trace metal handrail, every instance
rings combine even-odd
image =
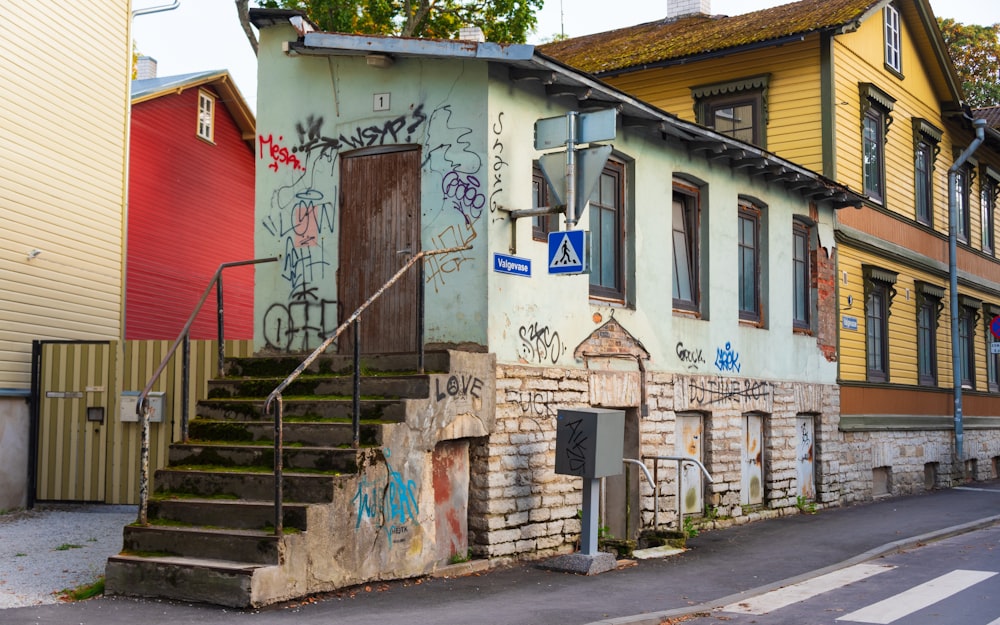
[[[283,434],[283,407],[282,392],[293,382],[349,327],[355,327],[354,342],[354,378],[352,423],[353,427],[353,445],[356,450],[359,444],[360,412],[358,408],[360,396],[360,354],[358,324],[361,314],[389,288],[394,284],[412,267],[419,261],[428,256],[465,251],[472,248],[468,245],[455,247],[422,251],[411,257],[398,271],[343,322],[337,328],[332,335],[328,337],[306,357],[292,373],[288,376],[268,395],[264,408],[264,414],[272,414],[271,405],[278,407],[274,413],[274,533],[280,536],[283,532]],[[418,304],[417,324],[418,328],[418,355],[421,372],[423,372],[424,349],[422,333],[423,299],[423,279],[417,288]]]
[[[218,367],[221,375],[224,368],[224,358],[223,313],[221,279],[223,270],[231,267],[258,264],[278,261],[277,257],[230,262],[220,264],[176,340],[163,359],[138,397],[136,411],[141,423],[140,460],[140,483],[138,524],[147,525],[149,454],[149,408],[148,395],[180,345],[184,344],[184,392],[187,393],[187,373],[189,358],[189,331],[212,289],[217,285],[218,315],[218,340],[220,345]],[[187,439],[187,400],[185,396],[182,409],[182,437]]]
[[[682,522],[683,511],[681,499],[683,478],[682,465],[686,463],[697,465],[704,474],[710,483],[714,482],[711,475],[706,468],[699,460],[690,457],[670,456],[643,456],[643,461],[651,459],[654,461],[654,475],[653,480],[658,486],[659,482],[659,460],[677,461],[677,489],[676,493],[677,509],[677,527],[680,529]],[[659,531],[659,507],[658,503],[659,495],[659,486],[653,487],[654,495],[654,529]]]

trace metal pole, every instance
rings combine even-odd
[[[224,321],[223,290],[222,273],[220,272],[216,285],[217,295],[217,325],[218,347],[218,373],[220,378],[225,376],[224,368],[225,356]]]
[[[181,431],[182,441],[187,442],[188,438],[189,411],[190,393],[190,335],[185,335],[182,347],[182,396]]]
[[[576,144],[578,112],[570,111],[567,115],[567,135],[566,194],[566,221],[567,229],[574,228],[579,218],[576,207],[576,171],[577,167],[576,158]]]
[[[584,479],[583,489],[581,539],[581,554],[595,557],[598,553],[598,508],[597,504],[600,494],[600,478],[585,478]]]
[[[964,472],[963,431],[962,377],[961,372],[962,363],[960,358],[961,342],[959,331],[959,317],[957,263],[957,241],[958,217],[956,208],[957,202],[957,172],[980,146],[984,140],[984,133],[987,122],[983,119],[977,119],[972,122],[976,135],[975,139],[958,158],[948,170],[949,202],[949,279],[952,352],[952,367],[954,394],[955,468]],[[971,208],[966,206],[967,211]]]
[[[148,473],[149,469],[149,411],[148,400],[145,396],[141,396],[137,405],[137,410],[140,416],[140,473],[139,496],[139,509],[138,524],[144,526],[148,524],[147,518],[149,479]]]
[[[677,516],[677,530],[682,532],[683,524],[683,507],[682,503],[683,487],[683,471],[682,460],[678,458],[677,461],[677,489],[676,494]]]
[[[658,501],[659,489],[658,466],[659,460],[657,457],[654,461],[654,484],[655,482],[654,491],[654,530],[659,532],[659,525],[658,516],[659,508]]]
[[[353,322],[353,332],[354,336],[353,347],[354,368],[353,375],[352,416],[353,434],[352,445],[354,449],[359,449],[360,429],[360,380],[361,376],[360,367],[360,333],[359,329],[360,317]]]
[[[418,371],[421,375],[425,373],[424,325],[423,323],[425,312],[425,295],[424,290],[425,282],[424,264],[422,259],[417,269],[418,275],[417,296],[418,300],[417,305],[417,318],[416,322],[417,326],[418,360]]]
[[[283,534],[283,413],[283,401],[280,393],[277,397],[276,410],[274,418],[274,517],[275,535],[279,536]]]

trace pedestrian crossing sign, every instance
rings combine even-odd
[[[589,272],[588,254],[588,232],[582,230],[553,231],[548,234],[548,265],[550,274],[577,274]]]

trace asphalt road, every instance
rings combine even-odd
[[[688,542],[689,549],[682,554],[659,560],[647,560],[593,577],[546,571],[529,562],[453,579],[431,578],[372,584],[299,602],[248,611],[158,601],[104,598],[73,604],[50,605],[0,610],[0,624],[25,625],[122,625],[255,623],[281,625],[415,625],[578,625],[590,623],[658,625],[669,617],[706,610],[922,543],[1000,523],[1000,482],[994,481],[924,494],[746,524],[701,534]]]

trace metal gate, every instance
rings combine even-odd
[[[341,319],[348,317],[399,270],[410,256],[420,251],[420,152],[417,146],[398,146],[371,151],[361,150],[341,157],[341,203],[338,285]],[[370,307],[360,320],[361,350],[365,353],[386,353],[415,352],[417,348],[417,289],[423,287],[419,283],[419,272],[410,271]],[[341,353],[353,350],[353,334],[347,331],[338,342]]]
[[[36,456],[34,460],[34,500],[103,502],[106,496],[109,419],[114,407],[114,343],[106,341],[87,342],[77,341],[35,341],[33,345],[33,372],[32,441]]]
[[[745,414],[743,418],[743,426],[744,442],[742,453],[741,505],[755,505],[763,503],[763,416],[759,414]]]

